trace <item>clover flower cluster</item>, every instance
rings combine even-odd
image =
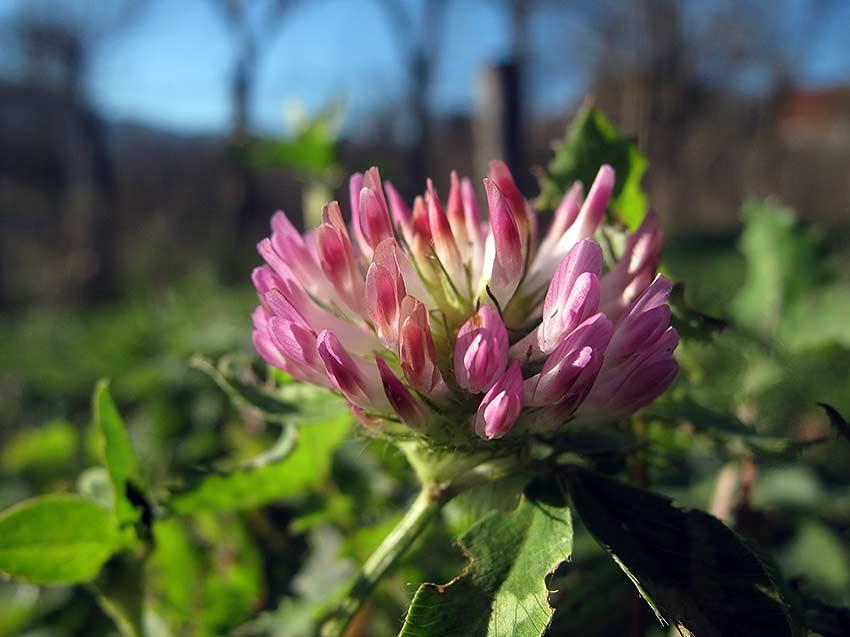
[[[451,439],[493,439],[530,433],[551,435],[574,417],[594,421],[622,417],[651,402],[668,387],[679,369],[672,355],[679,337],[670,324],[670,281],[656,272],[662,235],[652,212],[635,232],[627,236],[621,257],[604,273],[602,248],[593,238],[603,222],[616,179],[612,167],[603,165],[585,198],[578,182],[564,196],[542,241],[538,241],[538,219],[530,203],[522,196],[504,162],[493,161],[484,183],[489,219],[483,221],[471,181],[452,172],[448,199],[442,203],[430,179],[425,193],[409,206],[389,182],[382,183],[376,167],[350,177],[350,224],[346,224],[338,202],[326,204],[320,226],[301,235],[281,211],[272,216],[272,234],[257,245],[265,264],[252,272],[261,303],[253,315],[253,342],[260,355],[270,364],[303,381],[339,391],[365,426],[378,431],[404,430]]]

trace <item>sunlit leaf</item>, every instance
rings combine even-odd
[[[103,564],[119,548],[119,533],[112,514],[90,500],[74,495],[50,495],[26,501],[0,514],[0,572],[36,583],[66,583],[88,581],[95,577]]]
[[[100,381],[95,390],[93,402],[96,427],[102,436],[104,459],[113,489],[115,513],[119,523],[134,523],[150,513],[144,494],[145,484],[129,435],[109,392],[107,381]]]
[[[604,116],[592,106],[588,104],[576,115],[563,141],[555,147],[555,156],[539,179],[541,193],[535,204],[542,209],[554,209],[566,191],[579,179],[588,190],[601,164],[610,164],[615,169],[617,178],[610,208],[617,218],[631,229],[637,228],[647,211],[647,199],[640,183],[648,165],[646,158],[638,149],[634,141],[621,137]]]
[[[422,584],[414,597],[399,637],[427,636],[432,637],[466,635],[528,637],[542,635],[549,624],[554,610],[548,603],[547,577],[570,556],[572,545],[572,526],[569,510],[526,500],[512,514],[493,512],[460,537],[460,542],[470,561],[462,576],[445,585]]]

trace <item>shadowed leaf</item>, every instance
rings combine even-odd
[[[773,568],[720,521],[703,511],[677,509],[667,498],[576,467],[570,471],[568,485],[575,509],[590,532],[611,554],[661,620],[683,628],[700,637],[749,637],[756,635],[787,637],[799,635],[799,631],[781,594],[781,585]]]

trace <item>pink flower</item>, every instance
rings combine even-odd
[[[614,186],[614,170],[603,165],[584,199],[581,183],[568,190],[539,246],[537,216],[502,162],[492,162],[483,186],[489,220],[482,219],[472,181],[451,173],[445,202],[429,179],[425,194],[409,203],[373,169],[350,177],[350,223],[336,201],[325,205],[320,228],[301,236],[281,212],[272,217],[272,235],[257,245],[265,264],[252,273],[261,304],[253,314],[253,345],[265,361],[303,381],[327,387],[344,396],[359,419],[376,431],[407,427],[427,436],[440,435],[451,445],[531,433],[554,434],[571,419],[608,420],[624,416],[654,400],[671,382],[679,369],[673,356],[679,337],[670,325],[669,280],[656,274],[662,237],[654,215],[648,215],[638,230],[626,238],[622,254],[610,269],[604,267],[601,248],[592,238],[602,223]]]

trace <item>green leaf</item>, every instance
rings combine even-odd
[[[800,633],[788,606],[781,597],[781,585],[771,567],[759,557],[733,532],[717,519],[700,510],[682,510],[675,507],[667,497],[636,488],[587,470],[575,467],[570,470],[568,484],[575,509],[590,532],[611,554],[661,620],[684,628],[700,637],[748,637],[753,635],[792,636]]]
[[[343,438],[351,422],[350,414],[346,412],[319,424],[306,425],[298,429],[298,438],[293,451],[284,459],[268,464],[224,474],[209,474],[196,485],[173,496],[170,502],[171,509],[180,514],[203,510],[237,510],[254,508],[269,502],[306,494],[310,489],[327,478],[331,468],[332,452]]]
[[[0,514],[0,572],[36,583],[67,583],[88,581],[95,577],[103,564],[119,547],[119,534],[112,514],[89,500],[76,495],[50,495],[26,501]]]
[[[148,506],[144,497],[145,483],[127,431],[109,392],[108,381],[102,380],[97,383],[93,399],[93,408],[96,426],[102,437],[104,458],[113,489],[115,515],[120,524],[128,523],[134,524],[140,520]]]
[[[416,593],[399,637],[432,637],[465,635],[486,636],[538,637],[543,634],[549,624],[554,609],[548,603],[547,577],[570,556],[572,545],[572,527],[569,509],[545,505],[525,499],[512,515],[493,512],[465,533],[459,541],[470,562],[462,576],[445,585],[423,584]]]
[[[636,229],[647,212],[647,198],[641,186],[641,181],[648,165],[647,159],[638,149],[634,141],[621,137],[603,115],[591,105],[587,105],[576,115],[563,142],[555,147],[555,155],[539,181],[541,193],[535,204],[542,209],[555,209],[565,193],[578,179],[589,188],[600,166],[607,163],[615,169],[617,178],[610,207],[617,217],[631,229]]]

